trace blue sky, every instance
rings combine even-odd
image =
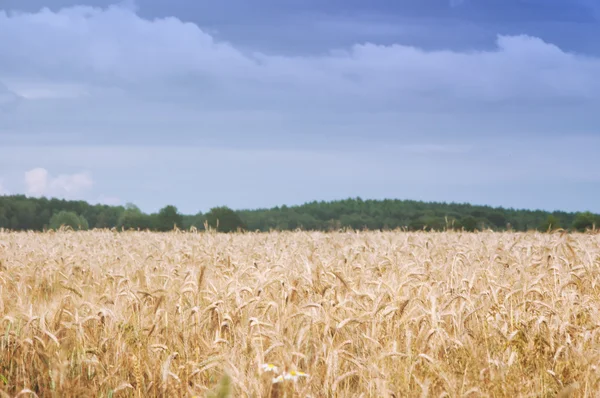
[[[172,1],[145,0],[114,2],[103,0],[5,0],[0,3],[0,137],[0,192],[65,197],[113,204],[131,202],[150,212],[172,203],[185,213],[204,212],[216,205],[251,208],[351,197],[412,199],[467,202],[508,207],[600,211],[600,169],[594,159],[600,145],[600,4],[595,0],[268,0]]]

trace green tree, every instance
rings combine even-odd
[[[496,228],[503,229],[506,227],[506,218],[504,214],[499,211],[495,211],[489,214],[488,214],[487,218]]]
[[[548,231],[555,230],[561,228],[560,220],[555,216],[551,214],[550,214],[542,224],[540,227],[541,232],[542,231]]]
[[[236,212],[225,206],[217,207],[211,209],[205,216],[208,226],[220,232],[232,232],[241,229],[245,229],[247,228],[244,222]]]
[[[89,227],[87,220],[83,217],[73,212],[65,211],[61,211],[56,213],[50,218],[49,227],[55,230],[59,229],[61,226],[70,227],[74,230],[87,230]]]
[[[512,231],[547,230],[548,226],[582,230],[600,225],[600,216],[590,213],[550,212],[507,208],[497,208],[456,203],[425,202],[406,200],[364,200],[356,197],[343,200],[327,202],[316,201],[294,206],[284,206],[265,209],[234,211],[230,210],[208,220],[214,227],[218,218],[221,230],[235,230],[241,226],[248,230],[295,229],[324,230],[345,227],[374,229],[402,227],[443,229],[447,227],[446,220],[455,220],[454,229],[463,227],[468,230],[491,228],[504,231],[509,224]],[[180,222],[174,214],[163,209],[163,213],[146,214],[132,203],[122,206],[92,205],[84,201],[71,201],[54,198],[31,198],[24,195],[0,196],[0,228],[15,230],[42,230],[49,227],[52,216],[62,211],[71,212],[85,218],[91,228],[161,229],[169,230]],[[197,215],[183,215],[182,228],[188,229],[192,226],[202,230],[206,218],[199,212]],[[228,214],[241,220],[234,221],[232,226],[228,225]]]
[[[101,211],[97,216],[96,219],[95,228],[106,228],[109,224],[108,220],[108,216],[105,211]]]
[[[139,213],[142,213],[141,209],[136,205],[130,202],[127,202],[125,206],[125,210],[128,211]]]
[[[151,229],[151,217],[147,214],[131,212],[125,211],[119,218],[117,225],[118,228],[127,230],[132,229],[136,229],[144,230]]]
[[[3,214],[0,213],[0,228],[7,228],[10,226],[10,222],[8,218]]]
[[[183,215],[183,229],[188,230],[193,227],[194,227],[198,230],[203,230],[204,226],[205,218],[201,211],[194,215]]]
[[[126,230],[133,229],[138,229],[145,230],[151,228],[151,219],[149,215],[145,214],[136,206],[130,203],[125,205],[125,209],[119,217],[117,223],[117,228]]]
[[[471,232],[475,231],[477,227],[478,222],[476,218],[472,216],[467,216],[462,219],[460,223],[465,230]]]
[[[160,210],[156,217],[156,224],[155,228],[159,231],[169,231],[173,230],[175,226],[178,228],[183,228],[183,217],[175,206],[169,205]]]
[[[584,231],[587,229],[591,229],[597,224],[597,220],[595,215],[588,211],[587,212],[577,213],[572,225],[573,228],[579,231]]]

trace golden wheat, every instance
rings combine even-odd
[[[600,238],[592,234],[355,232],[323,233],[286,232],[231,234],[177,232],[167,233],[94,231],[90,232],[63,231],[43,233],[0,233],[0,395],[52,397],[156,397],[228,396],[245,397],[520,397],[594,397],[600,389]]]

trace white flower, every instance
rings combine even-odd
[[[278,373],[279,371],[278,367],[276,365],[270,364],[266,363],[268,364],[262,364],[261,366],[261,370],[262,368],[263,372],[269,372]]]
[[[281,376],[278,376],[272,379],[272,383],[274,384],[282,382],[284,380],[284,376],[283,375],[279,375]]]
[[[299,371],[292,371],[288,373],[287,372],[273,379],[272,382],[275,383],[273,384],[282,382],[285,380],[290,380],[295,382],[297,381],[299,377],[308,377],[309,375],[303,372]]]

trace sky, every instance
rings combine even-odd
[[[175,0],[0,0],[0,194],[57,197],[109,204],[133,203],[150,213],[170,203],[188,215],[222,205],[238,209],[259,208],[360,196],[363,200],[388,198],[469,203],[518,208],[600,212],[600,168],[594,159],[600,145],[600,2],[593,0]]]

